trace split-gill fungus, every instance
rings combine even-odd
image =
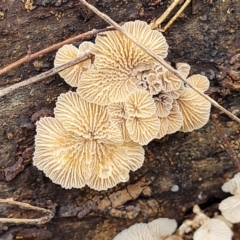
[[[94,61],[89,59],[61,72],[61,76],[72,86],[77,86],[76,93],[71,92],[60,95],[57,101],[55,111],[55,118],[49,118],[41,119],[37,125],[36,148],[34,159],[34,164],[56,183],[60,184],[66,188],[80,188],[86,185],[97,190],[104,190],[114,186],[118,183],[128,180],[130,170],[134,171],[143,165],[144,151],[141,145],[145,145],[155,138],[159,138],[177,131],[191,131],[205,125],[209,119],[210,109],[210,103],[205,99],[183,83],[178,77],[158,63],[121,33],[115,30],[96,37],[95,44],[83,42],[78,49],[72,45],[65,45],[56,53],[55,66],[88,52],[94,55]],[[122,27],[131,34],[140,42],[161,58],[167,58],[168,46],[162,33],[151,29],[147,23],[140,21],[126,22]],[[207,90],[209,86],[209,80],[203,75],[193,75],[186,80],[202,92]],[[175,65],[183,76],[187,77],[190,71],[190,66],[185,63],[179,63]]]
[[[118,234],[112,239],[115,240],[124,240],[128,239],[135,240],[173,240],[175,239],[182,240],[182,238],[178,236],[174,235],[171,235],[176,231],[177,225],[177,224],[176,220],[172,219],[164,218],[160,218],[152,221],[148,223],[137,223],[124,230]]]
[[[234,177],[227,182],[223,184],[222,189],[225,192],[230,192],[233,196],[227,198],[222,201],[219,205],[219,209],[224,217],[229,221],[232,223],[239,223],[240,221],[240,173],[236,173]]]

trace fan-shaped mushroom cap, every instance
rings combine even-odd
[[[196,74],[186,79],[190,84],[194,86],[200,90],[204,92],[205,91],[208,89],[210,84],[208,78],[205,76],[198,74]]]
[[[188,63],[183,63],[179,62],[181,63],[176,63],[176,68],[181,74],[184,78],[187,78],[190,72],[190,65],[186,64]]]
[[[224,217],[229,221],[232,223],[239,223],[240,221],[240,194],[237,194],[237,195],[230,197],[227,198],[222,201],[219,205],[219,209]]]
[[[97,190],[105,190],[116,185],[119,182],[128,180],[130,169],[135,169],[143,164],[144,158],[144,152],[142,146],[124,143],[119,129],[111,123],[106,107],[104,107],[84,101],[77,93],[69,92],[60,95],[57,101],[55,110],[54,110],[56,118],[45,118],[38,123],[36,139],[36,149],[34,157],[34,164],[43,171],[56,183],[61,184],[64,188],[81,187],[86,184]]]
[[[147,225],[150,231],[154,238],[155,239],[164,239],[167,237],[168,237],[174,233],[177,227],[177,223],[175,219],[161,218],[157,219],[156,219],[148,223]]]
[[[144,90],[137,89],[139,90],[136,90],[130,94],[125,102],[126,107],[128,116],[131,117],[142,117],[140,118],[150,117],[154,114],[156,113],[156,106],[152,97],[150,93]]]
[[[194,240],[231,240],[233,235],[233,234],[231,230],[223,221],[216,219],[210,219],[204,223],[199,229],[198,228],[194,234],[193,239]]]
[[[124,230],[118,234],[112,239],[115,240],[153,240],[153,238],[150,231],[149,230],[147,226],[147,224],[143,223],[137,223]]]
[[[73,87],[74,87],[78,86],[78,82],[81,76],[82,72],[87,70],[90,67],[91,63],[91,59],[87,59],[87,60],[68,68],[60,72],[59,73],[59,74],[67,83]],[[57,67],[71,60],[73,60],[84,55],[84,52],[82,52],[72,44],[67,44],[69,45],[65,45],[58,50],[56,54],[54,62],[54,66]]]
[[[37,123],[37,134],[35,138],[35,151],[33,159],[33,163],[37,168],[41,170],[55,183],[59,184],[65,188],[81,188],[85,186],[85,179],[82,164],[83,166],[83,161],[79,161],[83,156],[83,148],[84,138],[66,130],[63,126],[59,120],[49,117],[41,118]]]
[[[160,126],[160,121],[156,115],[152,115],[151,117],[143,118],[132,117],[128,117],[127,121],[126,122],[126,126],[129,133],[130,137],[133,141],[138,143],[142,145],[144,145],[148,144],[151,140],[155,138],[159,130]]]
[[[96,39],[96,43],[91,51],[95,55],[94,68],[84,73],[81,78],[78,88],[78,93],[86,100],[96,104],[107,105],[114,102],[124,102],[129,94],[137,88],[138,72],[151,69],[156,63],[151,57],[138,47],[130,40],[118,31],[110,31],[104,36],[98,35]],[[135,37],[134,38],[139,41],[160,57],[166,57],[168,48],[168,46],[165,39],[161,33],[151,29],[149,25],[146,22],[136,21],[123,24],[123,28]]]
[[[231,179],[227,182],[223,184],[222,189],[225,192],[229,192],[233,195],[235,195],[240,194],[240,172],[236,174],[235,173],[234,178]]]
[[[184,88],[184,90],[179,98],[177,99],[176,100],[180,108],[183,118],[183,124],[180,130],[181,131],[186,132],[201,128],[203,126],[208,122],[210,114],[210,110],[211,106],[210,102],[194,91],[193,89],[189,88]]]

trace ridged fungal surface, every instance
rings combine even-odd
[[[49,118],[41,119],[37,124],[36,147],[34,158],[34,164],[56,183],[60,184],[66,188],[80,188],[86,185],[97,190],[104,190],[114,186],[118,183],[128,180],[130,170],[134,171],[143,165],[144,153],[141,145],[145,145],[155,138],[162,138],[167,134],[171,134],[177,131],[185,132],[200,128],[208,122],[210,111],[210,103],[177,77],[170,71],[161,65],[133,43],[120,32],[113,30],[97,36],[94,44],[90,42],[82,42],[78,48],[72,45],[66,45],[59,49],[53,65],[58,66],[70,60],[90,52],[94,57],[60,72],[60,76],[70,85],[77,88],[76,93],[72,92],[61,95],[57,101],[55,111],[55,118]],[[168,45],[164,36],[160,32],[151,29],[147,23],[142,21],[126,22],[122,27],[142,44],[163,59],[167,57],[168,51]],[[198,74],[188,77],[191,67],[185,63],[177,63],[176,68],[183,77],[187,77],[188,82],[203,93],[209,88],[209,82],[206,77]]]

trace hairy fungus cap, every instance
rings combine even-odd
[[[239,223],[240,221],[240,194],[237,194],[237,195],[230,197],[227,198],[222,201],[219,205],[219,209],[224,217],[229,221],[232,223]]]
[[[176,63],[176,68],[181,74],[184,78],[187,78],[190,72],[190,65],[186,64],[188,63],[183,63],[179,62],[181,63]]]
[[[216,219],[210,219],[204,223],[199,229],[198,228],[194,234],[193,239],[194,240],[231,240],[233,235],[233,234],[231,230],[223,221]]]
[[[91,65],[91,59],[88,59],[80,63],[70,67],[60,72],[59,73],[59,74],[67,83],[73,87],[74,87],[78,86],[78,82],[81,76],[82,72],[87,70]],[[57,67],[67,62],[75,59],[84,55],[86,53],[84,52],[79,50],[78,48],[71,44],[67,44],[69,45],[65,45],[58,50],[56,54],[54,62],[54,66]],[[79,46],[80,49],[85,51],[85,46],[83,47]],[[81,44],[85,45],[87,44],[83,43]],[[88,45],[92,45],[89,42]]]
[[[150,117],[154,114],[156,113],[156,106],[152,97],[150,93],[144,90],[143,90],[137,89],[139,90],[136,90],[129,95],[125,102],[127,113],[129,117],[142,117],[140,118]]]
[[[235,195],[240,194],[240,173],[238,173],[234,175],[234,177],[227,182],[223,184],[222,189],[225,192],[229,192],[233,195]]]
[[[165,239],[165,238],[170,236],[171,235],[175,232],[177,227],[177,223],[175,219],[161,218],[157,219],[156,219],[148,223],[147,225],[150,231],[154,238],[155,239]]]
[[[156,137],[160,127],[160,121],[156,115],[155,114],[150,117],[143,118],[135,117],[128,117],[127,121],[126,122],[126,126],[129,133],[130,138],[135,142],[136,142],[142,145],[146,145],[147,144]]]
[[[116,185],[117,183],[128,180],[130,169],[134,169],[138,166],[141,166],[144,160],[144,152],[141,146],[124,143],[119,129],[111,123],[106,107],[104,107],[84,101],[77,93],[69,92],[60,95],[57,101],[55,111],[55,118],[42,118],[37,125],[36,148],[33,160],[35,165],[40,169],[44,171],[46,175],[56,183],[60,184],[65,188],[78,188],[82,187],[86,184],[90,187],[99,190],[105,190]]]
[[[151,233],[149,230],[147,226],[147,224],[143,223],[137,223],[124,230],[118,234],[112,239],[115,240],[149,240],[153,240],[153,236],[152,238]]]
[[[126,37],[120,31],[108,31],[105,36],[98,35],[96,39],[96,43],[91,51],[95,56],[95,60],[94,62],[95,68],[91,68],[91,70],[84,73],[81,78],[78,88],[78,92],[85,100],[102,105],[107,105],[112,103],[125,101],[128,95],[137,88],[138,77],[139,73],[150,69],[155,66],[156,62],[147,54]],[[128,32],[133,35],[135,39],[139,41],[160,57],[166,57],[167,55],[168,46],[164,37],[160,32],[151,29],[149,25],[145,22],[139,21],[125,23],[122,27]]]
[[[183,118],[183,124],[180,130],[181,131],[186,132],[201,128],[202,127],[208,122],[210,114],[210,110],[211,106],[210,102],[194,91],[193,89],[189,88],[185,88],[180,97],[176,100],[180,108]]]

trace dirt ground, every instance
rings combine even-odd
[[[0,239],[56,239],[110,240],[120,231],[137,222],[147,222],[159,217],[175,218],[180,224],[191,212],[194,204],[198,204],[211,215],[217,210],[217,204],[228,195],[222,192],[221,185],[238,171],[232,157],[228,154],[221,135],[211,119],[206,126],[199,130],[188,133],[176,133],[161,141],[156,140],[145,146],[146,156],[143,167],[131,174],[130,180],[107,191],[98,192],[88,188],[67,190],[53,183],[31,163],[34,146],[35,124],[39,116],[52,116],[56,99],[60,94],[71,89],[59,76],[55,75],[41,82],[20,89],[0,99],[0,198],[14,198],[15,200],[52,210],[55,214],[54,218],[42,227],[25,225],[18,226],[2,224],[0,230]],[[192,66],[191,74],[198,73],[205,74],[212,84],[208,94],[227,109],[240,117],[240,111],[240,24],[240,0],[193,0],[178,20],[164,33],[170,47],[168,59],[171,63],[186,62]],[[104,28],[108,25],[83,6],[78,1],[68,0],[0,0],[0,69],[26,55],[28,46],[35,52],[75,35],[94,29]],[[119,23],[137,19],[149,22],[162,14],[169,4],[168,0],[90,0],[92,4]],[[36,75],[52,68],[55,51],[23,65],[0,76],[0,89]],[[217,114],[219,123],[236,155],[240,158],[240,126],[213,107],[211,112]],[[1,204],[0,209],[1,217],[36,218],[36,212],[20,210]],[[234,229],[236,239],[240,239],[240,229],[238,225]],[[170,190],[176,184],[180,191],[174,192]],[[127,192],[132,191],[131,199],[127,198]],[[88,39],[93,41],[94,37]]]

